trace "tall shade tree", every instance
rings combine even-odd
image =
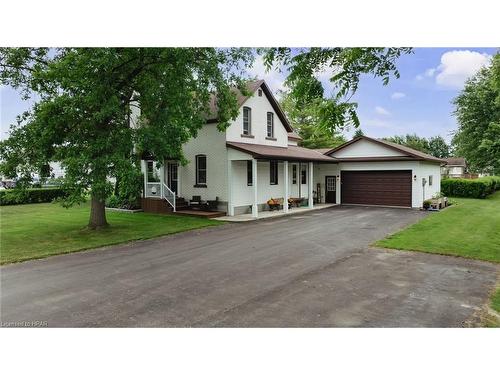
[[[211,94],[216,93],[219,123],[222,131],[238,113],[236,98],[232,89],[236,84],[244,90],[238,73],[253,57],[251,51],[243,49],[183,48],[0,48],[0,83],[20,90],[25,98],[35,95],[37,100],[33,108],[19,117],[18,124],[12,127],[9,138],[0,144],[1,172],[8,176],[20,176],[20,183],[29,181],[32,173],[47,172],[46,167],[50,161],[60,162],[65,170],[64,186],[70,193],[66,205],[83,201],[89,192],[91,197],[90,228],[99,228],[107,225],[104,202],[113,189],[107,177],[116,177],[122,180],[134,180],[140,172],[139,162],[141,153],[146,152],[160,161],[170,158],[182,158],[182,144],[195,135],[204,123],[208,111]],[[132,110],[141,108],[137,126],[131,126]]]
[[[498,52],[493,58],[491,66],[482,69],[476,75],[466,82],[465,87],[454,101],[455,107],[455,113],[458,123],[458,129],[454,135],[452,143],[455,148],[455,155],[465,157],[471,171],[492,173],[500,176],[500,56]]]
[[[443,137],[439,136],[429,137],[431,138],[420,137],[415,134],[407,134],[403,136],[398,135],[390,137],[383,138],[389,141],[409,147],[419,151],[424,152],[436,157],[441,158],[446,158],[450,156],[451,152],[450,145],[447,144]]]
[[[290,95],[297,100],[316,100],[310,96],[310,80],[315,77],[329,75],[329,80],[333,87],[333,93],[324,99],[319,108],[319,116],[317,126],[334,132],[352,126],[356,128],[359,126],[359,119],[356,113],[357,103],[350,101],[358,88],[361,76],[365,74],[381,79],[383,84],[387,85],[391,77],[400,78],[396,63],[402,55],[412,53],[412,48],[346,48],[334,47],[332,48],[269,48],[259,50],[263,54],[264,62],[268,69],[283,67],[290,72],[285,83],[291,90]]]
[[[299,97],[294,95],[289,92],[282,92],[280,103],[291,123],[294,128],[301,137],[300,146],[313,149],[320,148],[332,148],[345,142],[345,138],[342,135],[335,131],[333,126],[324,127],[316,126],[320,122],[321,108],[325,101],[323,94],[323,88],[320,82],[314,77],[309,77],[311,78],[303,83],[308,85],[307,89],[303,88],[305,95],[304,97]]]

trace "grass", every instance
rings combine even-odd
[[[451,255],[494,262],[500,262],[500,190],[489,197],[484,199],[454,198],[455,204],[445,210],[431,214],[419,222],[401,231],[375,243],[375,246],[406,250],[413,250],[431,253]]]
[[[90,209],[88,204],[68,209],[62,207],[56,203],[43,203],[0,207],[0,264],[16,262],[47,257],[53,255],[79,251],[87,249],[181,232],[188,230],[223,224],[220,222],[202,218],[179,216],[160,215],[141,213],[132,214],[115,212],[107,212],[109,227],[98,231],[93,231],[86,228]]]
[[[491,301],[491,308],[497,312],[500,313],[500,286],[493,295]]]

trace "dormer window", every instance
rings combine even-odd
[[[274,138],[274,114],[271,112],[267,112],[267,137],[270,138]]]
[[[251,135],[251,108],[247,107],[243,107],[243,129],[242,134],[245,135]]]

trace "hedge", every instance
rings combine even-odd
[[[441,193],[446,196],[477,198],[483,199],[497,190],[500,190],[500,176],[489,176],[476,179],[457,179],[449,178],[441,180]]]
[[[54,200],[58,198],[62,198],[67,196],[67,193],[60,188],[33,188],[31,189],[22,190],[18,189],[9,189],[0,191],[0,206],[13,205],[23,204],[52,202]]]

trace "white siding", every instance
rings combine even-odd
[[[406,154],[392,149],[383,145],[381,145],[365,139],[362,139],[334,153],[330,156],[342,158],[340,157],[375,157],[398,156],[406,156]]]
[[[436,194],[440,192],[440,183],[441,179],[440,168],[439,164],[433,163],[421,162],[418,170],[417,179],[419,182],[419,193],[422,198],[422,203],[424,199],[430,199]],[[427,182],[424,189],[422,187],[422,178],[426,178]],[[433,176],[433,181],[432,186],[429,186],[429,176]]]
[[[206,124],[199,131],[197,137],[190,140],[183,146],[184,157],[188,160],[188,164],[184,166],[180,166],[178,171],[180,182],[180,196],[190,200],[193,195],[200,195],[203,200],[212,200],[218,197],[220,201],[227,202],[227,153],[225,143],[225,133],[218,131],[217,124]],[[196,165],[195,156],[199,154],[204,154],[207,158],[207,188],[201,188],[194,187],[196,182],[195,173]]]
[[[339,168],[339,164],[333,164],[319,163],[314,166],[314,191],[318,190],[317,189],[317,184],[320,183],[321,195],[321,203],[325,203],[325,176],[340,176]],[[340,190],[338,184],[340,180],[337,178],[337,192],[336,203],[340,202]]]
[[[278,117],[264,93],[259,97],[256,90],[256,93],[246,101],[240,109],[239,114],[235,121],[226,129],[226,137],[227,141],[247,143],[286,147],[288,144],[288,133]],[[243,107],[251,107],[251,135],[255,138],[242,137],[243,127]],[[274,135],[275,141],[266,139],[267,135],[267,112],[274,112]]]

